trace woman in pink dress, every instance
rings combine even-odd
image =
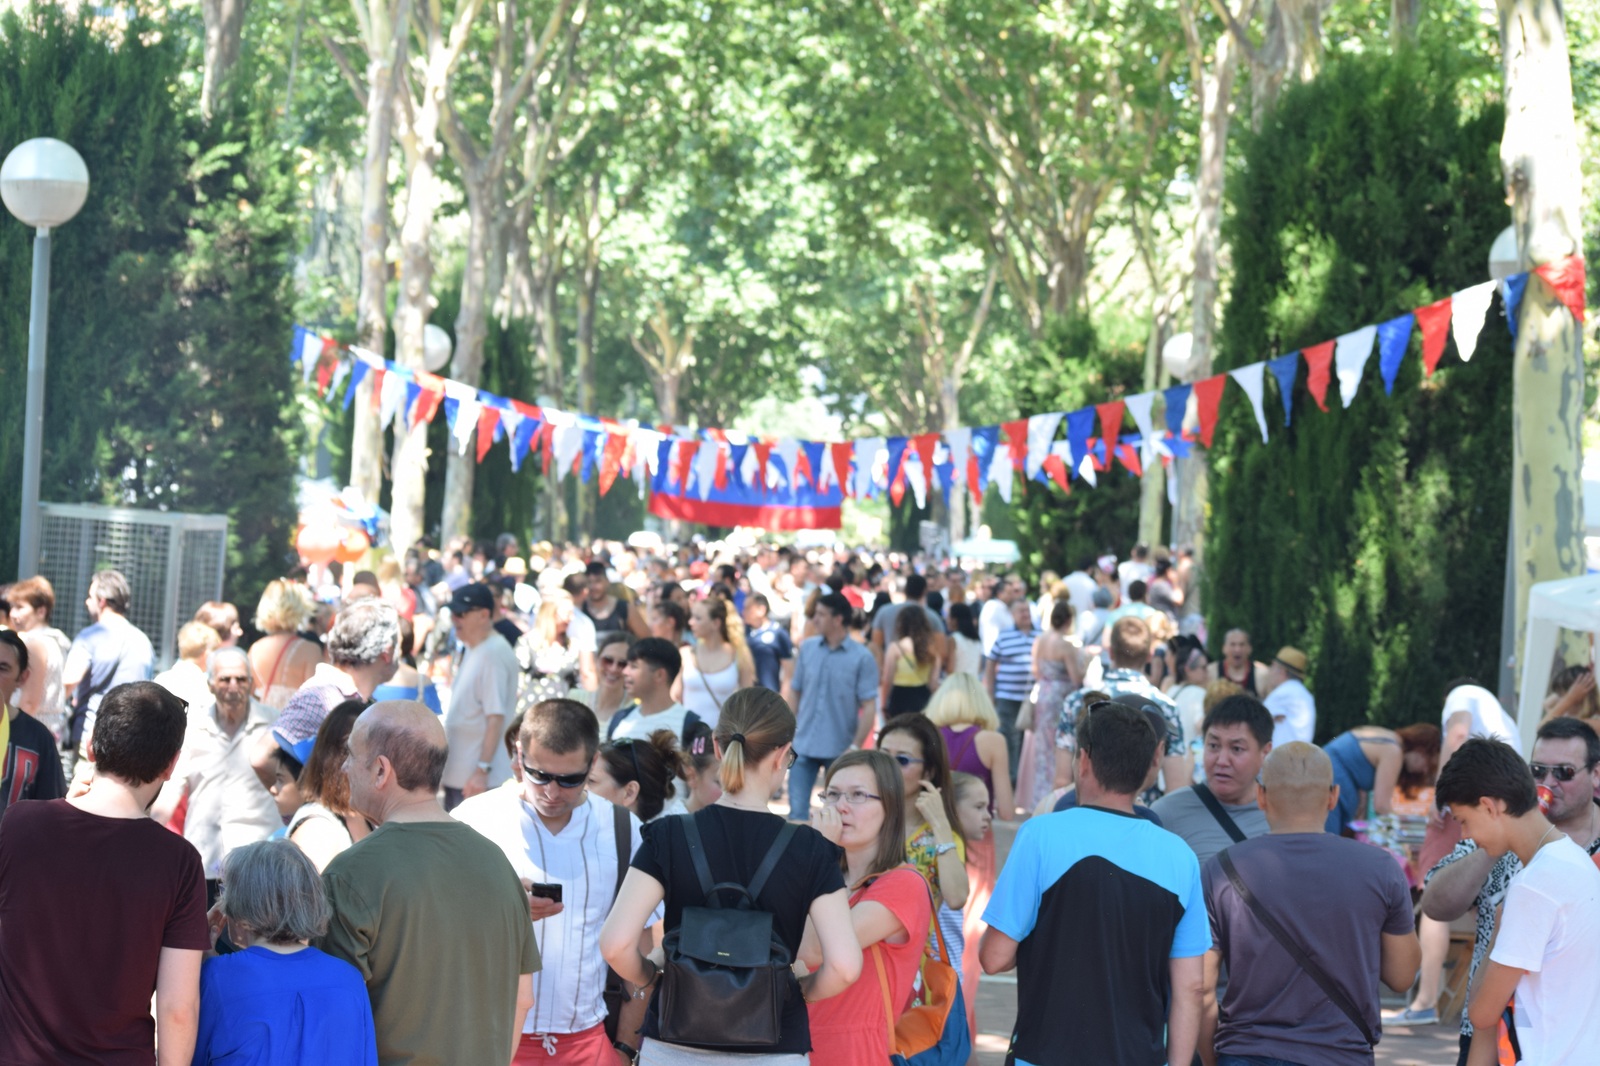
[[[1066,698],[1080,687],[1084,670],[1080,648],[1070,634],[1075,614],[1069,602],[1059,598],[1052,606],[1048,630],[1037,639],[1033,648],[1033,662],[1036,681],[1032,724],[1025,734],[1019,761],[1015,797],[1017,805],[1030,812],[1053,787],[1057,726]]]

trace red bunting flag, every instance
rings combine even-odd
[[[620,426],[610,425],[607,429],[607,436],[601,457],[598,485],[599,493],[603,496],[608,493],[618,477],[624,463],[624,459],[631,440],[631,434]]]
[[[1542,264],[1535,268],[1534,272],[1551,286],[1557,297],[1569,310],[1578,322],[1582,323],[1585,319],[1585,264],[1581,256],[1574,255],[1555,262]]]
[[[1442,357],[1450,323],[1453,300],[1448,296],[1432,304],[1414,310],[1415,319],[1422,336],[1422,356],[1426,374],[1431,377]]]
[[[728,469],[730,454],[729,448],[725,444],[726,439],[721,430],[712,431],[719,439],[710,443],[716,448],[716,463],[713,476],[713,485],[718,490],[725,490],[728,485]]]
[[[439,408],[444,396],[444,380],[438,376],[422,371],[416,371],[415,380],[422,391],[417,401],[413,419],[413,425],[417,421],[431,423]]]
[[[485,405],[480,410],[476,428],[476,461],[481,463],[492,445],[494,440],[495,432],[500,420],[500,411],[493,406]]]
[[[1043,460],[1042,468],[1066,494],[1071,494],[1071,486],[1065,462],[1060,456],[1052,453]]]
[[[814,489],[820,490],[819,473],[813,470],[806,452],[802,449],[796,452],[794,468],[790,473],[790,479],[791,487],[797,490],[801,487],[800,480],[802,477],[811,484]]]
[[[1014,469],[1021,470],[1025,468],[1028,449],[1028,418],[1003,423],[1001,428],[1008,447],[1010,459]]]
[[[913,437],[912,442],[921,462],[923,475],[928,488],[934,487],[935,480],[935,466],[934,459],[936,450],[940,437],[939,433],[928,433]]]
[[[677,442],[671,477],[671,481],[687,492],[690,474],[695,456],[699,446],[699,441],[691,439],[682,439]]]
[[[1308,366],[1307,386],[1308,390],[1319,407],[1324,413],[1328,410],[1325,399],[1331,379],[1331,366],[1335,351],[1336,341],[1332,340],[1303,348],[1301,353]],[[1220,398],[1220,385],[1216,391]],[[1206,442],[1209,447],[1209,433]],[[1216,409],[1213,405],[1213,417]]]
[[[1106,445],[1106,456],[1104,465],[1096,464],[1099,469],[1109,469],[1112,455],[1117,448],[1126,402],[1118,400],[1095,405],[1101,429],[1101,436]]]
[[[1129,471],[1136,477],[1141,477],[1143,470],[1141,461],[1136,448],[1129,444],[1119,444],[1116,449],[1116,456]]]
[[[371,375],[370,402],[373,412],[381,411],[381,394],[386,370],[381,367],[373,367]]]
[[[975,505],[981,506],[984,493],[981,481],[981,475],[978,458],[975,451],[968,451],[966,483]]]
[[[849,440],[844,442],[834,442],[829,445],[830,454],[836,478],[841,490],[842,495],[851,495],[849,478],[852,458],[855,444]]]
[[[1207,448],[1211,447],[1221,399],[1229,375],[1223,373],[1194,383],[1194,392],[1196,397],[1201,441]],[[1327,362],[1323,362],[1322,391],[1325,392],[1328,382]],[[1327,343],[1329,359],[1332,352],[1332,342]],[[1317,398],[1320,405],[1322,396],[1319,391]]]
[[[752,445],[756,458],[758,470],[758,489],[764,493],[767,489],[767,466],[773,447],[772,443],[758,440],[753,442]]]
[[[899,507],[903,502],[907,490],[904,471],[905,465],[903,460],[890,487],[889,493],[894,506]]]
[[[530,453],[539,451],[541,444],[543,449],[542,460],[542,473],[547,478],[550,473],[551,463],[554,453],[554,425],[547,421],[541,424],[530,448]]]

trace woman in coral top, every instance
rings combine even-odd
[[[895,1018],[885,1018],[884,979],[897,1015],[910,1004],[933,912],[929,887],[917,870],[905,863],[905,813],[900,769],[894,760],[879,751],[853,751],[834,761],[825,780],[822,809],[812,814],[813,827],[843,848],[842,868],[850,896],[852,923],[864,955],[861,977],[841,994],[808,1004],[813,1062],[837,1066],[881,1066],[889,1060],[889,1030]],[[799,956],[802,966],[815,967],[822,956],[809,923]]]

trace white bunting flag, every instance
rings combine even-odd
[[[972,431],[970,427],[961,427],[944,432],[943,440],[949,451],[951,463],[950,486],[951,491],[959,491],[965,484],[971,448],[971,439]]]
[[[1491,280],[1454,293],[1451,300],[1452,318],[1452,334],[1463,362],[1469,362],[1475,352],[1479,334],[1484,325],[1485,319],[1494,294],[1496,282]]]
[[[1141,438],[1141,461],[1147,467],[1155,455],[1158,442],[1152,419],[1152,409],[1157,393],[1152,391],[1127,397],[1125,401],[1125,410],[1132,419],[1139,431]]]
[[[697,490],[702,500],[707,499],[714,483],[715,472],[719,461],[719,451],[726,446],[722,442],[713,440],[702,440],[695,454],[692,467],[696,481]]]
[[[920,455],[915,448],[908,446],[902,462],[906,481],[912,489],[916,505],[919,510],[926,506],[928,483],[927,471],[924,471]]]
[[[1348,409],[1358,388],[1366,364],[1370,358],[1377,332],[1377,325],[1368,325],[1336,338],[1335,369],[1340,385],[1343,407]]]
[[[381,388],[379,421],[381,426],[387,427],[391,424],[403,401],[406,394],[406,380],[398,373],[390,372],[385,374]]]
[[[1229,372],[1229,376],[1245,391],[1250,401],[1264,443],[1268,442],[1268,431],[1263,407],[1265,363],[1258,362]]]
[[[1081,477],[1088,482],[1091,487],[1097,487],[1097,472],[1094,466],[1094,455],[1085,455],[1081,461],[1078,472]]]
[[[1025,463],[1026,476],[1031,480],[1038,475],[1043,463],[1050,453],[1050,448],[1065,413],[1058,412],[1032,416],[1028,419],[1027,434],[1027,453]],[[1003,492],[1003,497],[1009,502],[1009,485]]]
[[[760,477],[760,469],[759,460],[755,448],[751,446],[746,448],[739,472],[739,477],[742,483],[748,486],[756,486]]]
[[[558,482],[563,481],[570,471],[575,460],[582,450],[583,442],[583,430],[568,412],[554,412],[554,414],[561,415],[566,424],[557,424],[553,434],[554,464]]]
[[[483,405],[479,402],[474,394],[470,397],[457,398],[457,414],[453,429],[453,433],[458,455],[466,455],[475,444],[477,426]],[[447,383],[446,392],[448,397],[451,382]]]
[[[855,467],[852,486],[852,492],[858,499],[865,498],[871,493],[875,478],[874,466],[878,459],[880,452],[886,452],[886,440],[880,437],[858,439],[854,444]]]
[[[783,477],[794,479],[801,445],[798,440],[791,438],[782,438],[777,441],[773,451],[782,461],[784,473],[781,477],[770,463],[769,466],[769,486],[774,487],[781,487]],[[813,479],[820,477],[821,471],[812,471]],[[777,484],[772,483],[777,479]]]
[[[989,467],[990,486],[998,491],[1003,501],[1009,504],[1012,500],[1014,475],[1015,469],[1008,448],[998,447]]]

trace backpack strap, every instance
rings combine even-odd
[[[1192,786],[1193,791],[1219,825],[1236,844],[1247,839],[1246,835],[1212,792],[1203,782]]]
[[[797,824],[786,821],[752,879],[748,887],[749,895],[753,904],[797,831]]]
[[[628,869],[631,857],[631,820],[627,809],[619,805],[613,805],[613,825],[617,862],[616,888],[614,898],[619,895]]]
[[[1358,1029],[1370,1047],[1376,1046],[1379,1040],[1364,1017],[1346,993],[1303,949],[1264,907],[1243,882],[1226,848],[1217,857],[1222,868],[1235,890],[1255,918],[1323,992],[1328,998]]]
[[[697,814],[682,818],[687,843],[695,870],[708,906],[720,907],[716,892],[722,887],[743,888],[752,906],[798,828],[795,823],[785,823],[747,887],[734,883],[714,884],[706,857],[703,841],[697,821]]]
[[[691,815],[682,820],[687,844],[692,863],[708,906],[718,906],[715,895],[715,888],[704,851],[704,845],[699,828],[697,815]]]

